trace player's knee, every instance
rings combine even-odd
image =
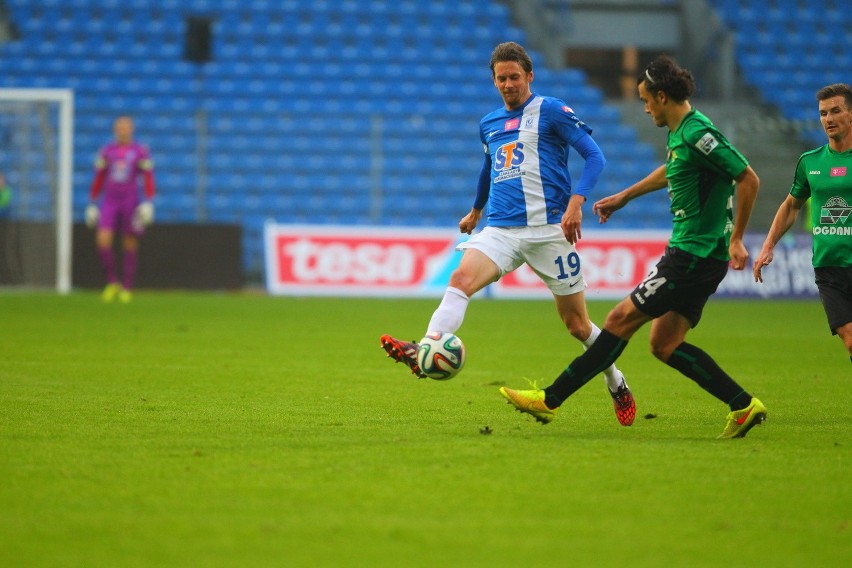
[[[458,268],[451,275],[449,281],[449,286],[459,289],[469,297],[473,295],[490,282],[481,283],[482,277],[474,273]]]
[[[451,275],[449,281],[449,286],[465,291],[470,285],[472,278],[467,274],[459,269],[456,269]]]
[[[668,343],[664,342],[657,342],[652,340],[650,344],[650,350],[653,356],[664,363],[669,359],[675,347]]]
[[[848,352],[852,355],[852,323],[851,323],[837,329],[836,330],[837,334],[841,340],[844,344]]]
[[[565,325],[570,334],[577,340],[582,342],[589,338],[591,331],[591,325],[589,321],[583,318],[572,315],[567,315],[562,318]]]
[[[612,330],[621,329],[627,320],[628,312],[623,303],[623,302],[615,306],[608,314],[604,323],[604,327],[608,330]]]
[[[123,249],[126,251],[130,251],[134,252],[138,250],[138,241],[135,237],[131,238],[125,237],[122,242]]]

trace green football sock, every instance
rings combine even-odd
[[[551,409],[559,407],[569,396],[578,390],[596,375],[605,370],[616,361],[626,347],[628,342],[616,336],[604,329],[590,347],[581,355],[573,360],[571,364],[560,375],[553,384],[545,389],[545,404]]]
[[[726,373],[719,366],[706,352],[693,345],[683,342],[674,351],[665,363],[694,381],[705,390],[723,402],[729,405],[732,411],[747,407],[751,399],[751,395],[747,392]]]

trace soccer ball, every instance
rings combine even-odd
[[[420,341],[416,356],[417,363],[424,374],[435,380],[447,380],[452,378],[460,372],[465,362],[465,348],[460,338],[451,333],[430,332]]]

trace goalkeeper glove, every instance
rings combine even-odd
[[[99,209],[97,205],[91,202],[85,209],[85,222],[87,227],[91,229],[95,227],[99,221],[100,215]]]
[[[151,224],[154,219],[154,209],[153,204],[149,201],[145,201],[137,206],[134,212],[133,223],[136,228],[140,229]]]

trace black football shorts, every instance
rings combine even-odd
[[[814,269],[816,283],[832,334],[836,335],[836,329],[852,321],[852,267],[819,267]]]
[[[648,276],[632,291],[630,296],[633,303],[639,311],[653,318],[657,318],[670,311],[680,313],[690,321],[692,328],[698,324],[707,301],[727,274],[728,261],[699,257],[675,247],[667,247],[663,256]]]

